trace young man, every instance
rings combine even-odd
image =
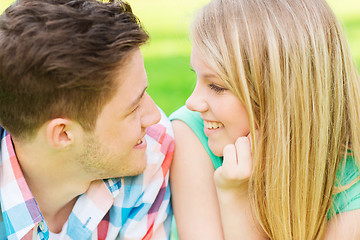
[[[94,0],[19,0],[4,12],[0,20],[0,119],[1,127],[0,193],[2,216],[0,220],[0,239],[169,239],[171,212],[169,198],[168,171],[174,149],[172,133],[169,122],[146,92],[147,80],[142,57],[139,47],[147,41],[148,37],[128,5],[119,1],[112,3],[101,3]]]

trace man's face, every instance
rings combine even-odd
[[[98,117],[95,129],[92,133],[86,133],[84,143],[83,150],[78,158],[84,170],[96,179],[138,175],[143,172],[146,166],[146,157],[145,152],[147,144],[144,138],[146,128],[157,123],[160,119],[160,113],[157,107],[151,98],[146,92],[147,84],[147,78],[141,53],[139,49],[130,55],[126,64],[121,67],[120,73],[115,81],[119,82],[115,95],[103,108]]]

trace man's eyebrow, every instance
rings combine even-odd
[[[145,87],[139,96],[131,102],[131,105],[130,103],[128,109],[134,108],[132,107],[135,106],[141,99],[145,93],[147,88],[149,87],[147,86],[145,86]]]

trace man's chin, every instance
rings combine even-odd
[[[146,167],[146,161],[144,161],[144,164],[139,165],[131,171],[129,171],[129,173],[124,176],[136,176],[141,174],[145,171]]]
[[[132,173],[127,176],[136,176],[141,174],[145,171],[146,167],[146,165],[144,165],[144,167],[137,169]]]
[[[134,165],[130,166],[129,165],[127,169],[123,169],[122,175],[121,173],[120,175],[121,177],[125,177],[130,176],[128,177],[135,176],[142,174],[145,170],[147,165],[147,159],[145,154],[141,159],[136,159],[138,160],[134,162]]]

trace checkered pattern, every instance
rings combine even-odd
[[[100,180],[92,183],[88,191],[79,197],[64,227],[66,231],[65,239],[81,240],[86,239],[121,239],[125,240],[140,239],[169,239],[172,213],[170,204],[169,169],[174,150],[174,142],[170,124],[163,112],[161,123],[148,128],[146,138],[148,146],[146,151],[148,165],[143,174],[137,176],[114,179]],[[0,239],[18,240],[43,239],[49,239],[49,229],[25,180],[16,157],[10,136],[5,130],[1,129],[0,191],[2,220],[0,215]]]

